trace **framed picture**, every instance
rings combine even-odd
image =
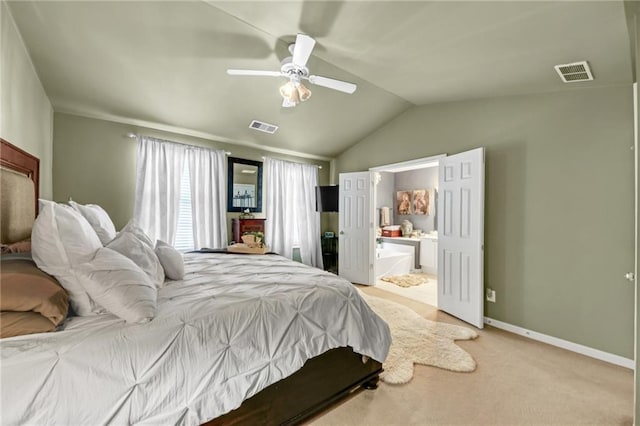
[[[334,232],[330,231],[326,231],[324,234],[324,238],[334,238]]]
[[[411,191],[398,191],[396,195],[396,210],[398,215],[408,215],[412,214]]]
[[[429,209],[429,192],[425,189],[418,190],[413,190],[413,214],[418,215],[428,215]]]
[[[256,204],[256,186],[252,184],[243,184],[233,183],[233,200],[232,205],[233,207],[250,208],[255,208]]]

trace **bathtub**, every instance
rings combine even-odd
[[[397,249],[398,245],[394,248],[388,247],[378,248],[376,249],[375,270],[376,280],[378,280],[385,276],[401,275],[410,273],[414,263],[414,254],[406,251]],[[403,248],[410,248],[403,245]]]

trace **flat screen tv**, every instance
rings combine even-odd
[[[321,212],[338,212],[339,189],[339,185],[332,185],[330,186],[316,186],[316,211]]]

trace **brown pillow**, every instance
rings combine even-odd
[[[13,258],[8,260],[3,258],[1,264],[0,291],[0,309],[3,313],[3,320],[0,325],[3,330],[1,335],[5,335],[4,311],[25,312],[37,313],[51,323],[54,328],[66,318],[69,304],[67,293],[54,278],[41,271],[31,259],[25,259]],[[35,320],[31,319],[28,321],[31,327]]]
[[[10,337],[28,334],[47,332],[53,331],[57,328],[50,320],[38,313],[32,311],[30,312],[8,312],[0,312],[0,338]]]
[[[7,244],[0,244],[0,254],[13,253],[24,253],[31,252],[31,240],[24,240],[18,242]]]

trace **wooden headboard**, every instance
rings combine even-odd
[[[23,150],[13,145],[0,137],[0,166],[13,170],[26,175],[34,182],[35,196],[35,204],[34,202],[35,213],[37,214],[38,210],[39,188],[39,159]]]
[[[13,221],[21,228],[20,234],[30,235],[30,225],[37,214],[38,210],[39,184],[39,159],[6,141],[0,137],[0,167],[7,173],[14,176],[2,191],[3,205],[0,219],[2,243],[13,241],[4,241],[7,239],[8,229],[12,229],[15,223],[6,223]],[[33,194],[31,190],[29,180],[33,183]],[[28,204],[33,205],[33,211],[29,210]],[[27,199],[25,192],[30,194]],[[3,174],[2,178],[5,183],[5,178]],[[35,195],[33,200],[29,197]]]

